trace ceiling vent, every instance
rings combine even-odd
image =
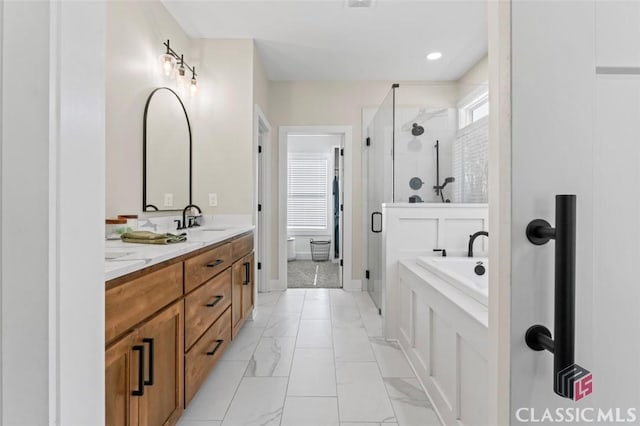
[[[349,8],[368,8],[372,7],[373,3],[373,0],[346,0],[346,6]]]

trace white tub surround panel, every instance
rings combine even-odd
[[[399,265],[399,280],[397,288],[401,313],[398,326],[400,344],[426,390],[436,411],[445,425],[488,425],[488,374],[488,312],[486,307],[420,266],[414,261],[402,261]]]
[[[440,252],[433,252],[434,249],[446,249],[449,256],[466,256],[470,235],[478,231],[488,231],[488,208],[486,204],[435,204],[431,203],[419,204],[397,203],[383,205],[383,278],[382,308],[384,317],[384,334],[389,339],[398,339],[398,325],[400,309],[400,301],[398,291],[398,261],[406,259],[414,259],[420,256],[441,256]],[[486,256],[488,249],[488,238],[479,236],[474,245],[474,254]]]

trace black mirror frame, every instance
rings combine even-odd
[[[178,211],[183,209],[160,210],[157,206],[151,204],[147,204],[146,184],[147,182],[147,119],[148,110],[152,97],[157,91],[166,89],[174,95],[175,95],[179,102],[185,115],[187,123],[189,134],[189,200],[188,204],[192,204],[192,155],[193,151],[192,144],[192,134],[190,122],[187,111],[179,95],[173,90],[167,87],[160,87],[153,90],[147,99],[144,110],[143,123],[143,156],[142,175],[143,195],[142,210],[143,212],[152,211]]]

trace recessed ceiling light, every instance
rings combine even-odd
[[[373,3],[373,0],[346,0],[346,7],[351,8],[367,8],[372,7]]]
[[[442,57],[442,53],[440,52],[432,52],[428,54],[427,55],[427,59],[432,61],[440,59]]]

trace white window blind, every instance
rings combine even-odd
[[[288,228],[299,229],[311,229],[324,230],[328,229],[328,160],[326,156],[313,156],[299,157],[290,155],[288,159],[288,184],[287,213]]]

